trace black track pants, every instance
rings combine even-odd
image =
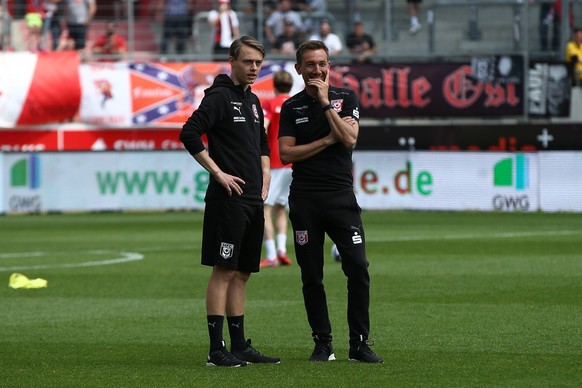
[[[361,210],[352,191],[318,193],[304,192],[292,192],[289,197],[290,217],[294,234],[294,242],[297,261],[301,269],[304,301],[308,319],[313,334],[323,337],[331,335],[331,325],[328,313],[325,289],[323,283],[324,251],[325,233],[329,236],[337,246],[341,256],[342,269],[347,278],[348,300],[348,320],[350,344],[357,344],[361,338],[368,339],[370,322],[369,324],[370,281],[365,246],[365,236],[361,216]]]

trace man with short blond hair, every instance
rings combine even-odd
[[[251,273],[258,272],[261,256],[264,225],[263,203],[267,196],[270,183],[270,162],[267,138],[264,128],[264,118],[259,99],[249,88],[257,79],[265,57],[265,49],[255,38],[244,36],[231,43],[229,55],[231,75],[219,74],[207,90],[199,107],[184,124],[180,136],[185,147],[198,163],[210,173],[210,179],[206,193],[202,243],[202,264],[212,268],[206,295],[206,308],[210,347],[206,366],[240,367],[250,363],[280,363],[280,358],[263,355],[253,348],[245,336],[244,322],[246,286]],[[231,351],[227,350],[222,334],[225,315],[231,341]],[[209,142],[206,150],[201,138],[205,133]]]

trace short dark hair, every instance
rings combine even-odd
[[[237,59],[240,52],[241,46],[247,46],[255,49],[261,52],[263,58],[265,57],[266,53],[264,46],[257,40],[251,36],[245,35],[233,41],[233,42],[230,46],[229,51],[229,55],[235,59]]]
[[[273,79],[274,86],[277,91],[281,93],[289,93],[293,85],[293,79],[292,75],[288,72],[284,70],[280,70],[275,73]]]
[[[297,50],[296,55],[296,61],[299,65],[302,62],[303,56],[306,51],[313,51],[323,49],[326,53],[327,57],[329,61],[329,50],[323,41],[316,40],[309,40],[302,43]]]

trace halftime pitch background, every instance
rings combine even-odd
[[[356,151],[354,155],[354,174],[355,192],[363,209],[475,210],[486,211],[567,211],[582,212],[582,158],[580,152],[537,152],[533,153],[477,152],[436,152],[422,151],[408,152]],[[209,176],[185,151],[155,151],[151,152],[82,152],[0,153],[0,211],[6,213],[27,213],[31,212],[195,209],[202,209]]]

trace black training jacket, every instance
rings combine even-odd
[[[224,172],[241,178],[246,182],[242,187],[244,193],[240,196],[234,195],[230,198],[248,203],[262,203],[261,195],[263,179],[262,175],[261,156],[269,156],[269,151],[267,137],[264,127],[264,117],[258,97],[252,92],[250,86],[245,90],[239,85],[235,85],[229,76],[220,73],[215,79],[212,85],[205,91],[205,95],[199,107],[184,124],[180,135],[180,139],[190,154],[194,155],[205,149],[201,137],[205,133],[207,137],[209,155]],[[205,200],[228,198],[227,191],[211,176]]]

